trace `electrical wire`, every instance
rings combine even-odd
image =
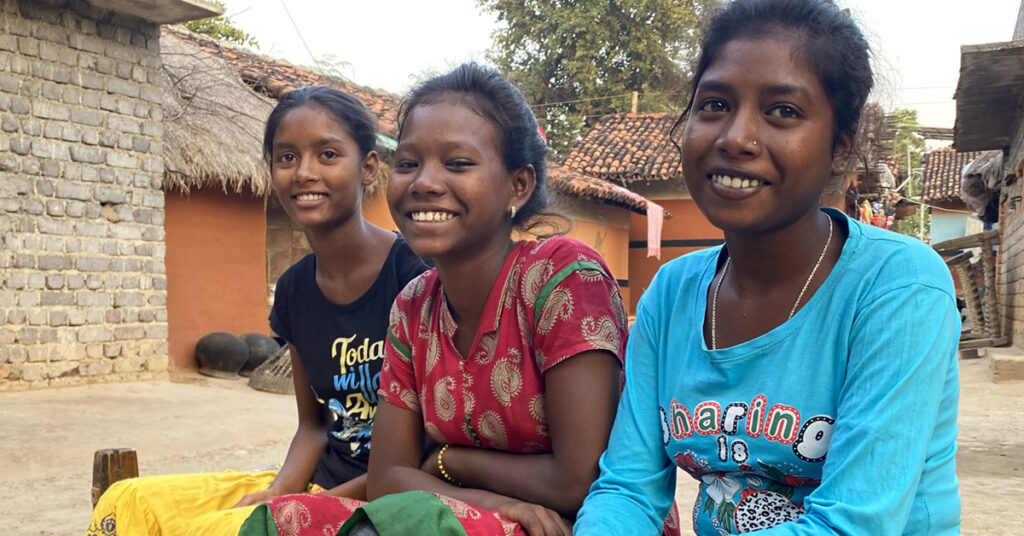
[[[591,97],[572,100],[543,103],[531,104],[530,107],[546,107],[559,105],[602,100],[606,100],[618,98],[628,97],[632,95],[632,93],[625,93],[623,94],[600,97]],[[687,91],[670,92],[666,91],[664,92],[656,92],[638,93],[638,97],[654,96],[659,95],[676,95],[687,94]]]
[[[599,100],[606,100],[631,96],[631,94],[621,94],[612,96],[587,98],[572,100],[555,102],[532,104],[531,107],[546,107],[583,102],[587,102]]]
[[[309,47],[286,5],[285,0],[280,0],[281,4],[285,11],[287,16],[289,19],[299,38],[305,48],[311,59],[311,61],[316,62],[316,58]]]

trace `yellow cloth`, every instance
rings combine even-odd
[[[152,476],[123,480],[112,485],[102,496],[94,509],[87,536],[203,536],[235,535],[255,507],[231,508],[246,494],[266,489],[270,486],[277,474],[277,469],[257,472],[226,472]]]

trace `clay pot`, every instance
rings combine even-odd
[[[245,342],[248,347],[248,359],[245,364],[239,372],[240,376],[249,377],[254,370],[280,349],[278,342],[271,337],[260,333],[245,333],[240,338]]]
[[[199,340],[196,346],[196,357],[199,364],[199,372],[206,375],[222,378],[237,379],[238,373],[246,363],[249,357],[249,347],[242,339],[226,332],[215,332],[206,335]]]

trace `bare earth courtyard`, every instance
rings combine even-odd
[[[0,393],[0,515],[6,535],[83,535],[89,520],[92,455],[99,448],[126,446],[137,448],[141,474],[254,469],[281,462],[296,423],[293,397],[253,391],[241,381],[215,380],[186,373],[173,381],[96,385],[16,393]],[[958,469],[963,500],[963,535],[1018,535],[1024,532],[1024,455],[1024,382],[992,384],[988,358],[961,361],[962,383]],[[682,518],[687,519],[696,485],[683,474],[677,492]]]

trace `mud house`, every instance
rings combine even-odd
[[[564,162],[566,168],[618,184],[661,205],[673,217],[664,222],[661,241],[661,258],[648,256],[647,219],[639,214],[631,215],[629,223],[628,274],[629,298],[626,303],[630,315],[635,311],[637,301],[659,267],[665,262],[688,252],[722,243],[722,234],[705,219],[687,192],[679,165],[678,150],[669,136],[678,114],[628,114],[611,115],[599,118],[583,138],[570,147]]]
[[[961,172],[983,152],[978,151],[960,152],[950,148],[946,148],[933,151],[925,155],[923,166],[922,191],[921,199],[929,208],[931,223],[930,236],[932,244],[983,231],[983,223],[974,216],[961,196]]]
[[[220,57],[206,53],[184,32],[164,27],[161,46],[163,62],[165,222],[167,289],[168,349],[171,367],[195,367],[194,348],[199,338],[213,331],[266,333],[266,199],[271,189],[268,172],[261,156],[263,122],[273,107],[272,101],[255,93],[240,79],[234,67]]]
[[[161,87],[160,25],[219,14],[219,8],[198,0],[155,0],[145,3],[123,0],[0,0],[0,291],[0,391],[106,380],[151,378],[166,374],[168,363],[164,224],[163,157],[164,114]]]
[[[1002,311],[1003,333],[1011,336],[1013,346],[1024,347],[1024,233],[1024,109],[1024,1],[1021,7],[1010,41],[961,46],[960,75],[956,91],[956,117],[954,129],[954,148],[960,152],[993,150],[1001,152],[1001,164],[996,187],[999,192],[999,206],[1000,254],[997,263],[999,302]]]

